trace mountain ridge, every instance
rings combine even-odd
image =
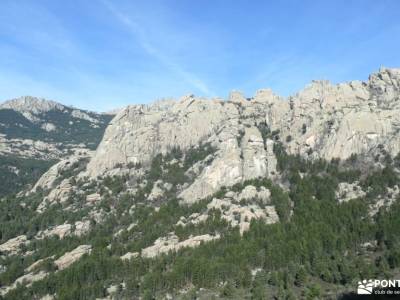
[[[0,200],[0,233],[0,297],[7,299],[204,299],[344,299],[355,290],[358,281],[364,278],[394,277],[400,271],[400,241],[398,237],[400,208],[400,69],[382,69],[365,82],[356,81],[334,85],[326,81],[315,81],[288,99],[276,95],[269,89],[259,90],[251,99],[234,90],[226,101],[186,95],[179,100],[158,101],[151,104],[131,105],[120,111],[108,124],[95,150],[82,145],[59,156],[58,161],[40,162],[35,179],[12,186],[19,176],[36,169],[19,157],[18,165],[28,165],[28,172],[15,166],[8,156],[2,166],[9,191]],[[65,123],[55,123],[61,115],[51,110],[33,115],[39,119],[32,123],[17,111],[7,108],[1,110],[3,124],[9,115],[18,117],[15,127],[40,128],[43,122],[51,119],[57,128],[68,130],[71,121],[90,129],[93,122],[72,115],[72,109],[66,109]],[[68,136],[59,136],[62,146],[69,148]],[[37,131],[22,132],[28,136]]]
[[[325,84],[334,86],[347,85],[353,86],[358,85],[368,85],[368,81],[374,78],[381,76],[386,73],[391,73],[396,74],[399,72],[400,68],[396,67],[387,67],[381,66],[378,71],[371,73],[368,77],[367,81],[360,80],[358,79],[335,83],[328,79],[313,79],[302,88],[287,96],[283,96],[276,93],[270,88],[261,88],[255,91],[254,96],[245,96],[240,90],[232,89],[229,94],[237,94],[246,101],[257,97],[257,94],[267,93],[271,93],[278,98],[284,100],[289,100],[294,97],[295,97],[304,90],[314,85]],[[6,106],[10,107],[12,102],[16,103],[25,101],[29,103],[31,99],[33,103],[38,101],[43,103],[45,106],[62,107],[60,106],[78,109],[84,111],[100,114],[105,113],[115,115],[121,110],[132,105],[151,105],[160,102],[174,102],[189,96],[196,96],[192,94],[184,95],[177,99],[173,98],[163,98],[157,99],[148,103],[128,104],[123,107],[114,108],[108,111],[104,112],[80,108],[72,105],[61,103],[63,102],[48,99],[43,97],[38,97],[30,95],[21,96],[14,98],[4,100],[0,102],[0,107]],[[205,97],[198,97],[200,98],[212,100],[213,99],[222,100],[227,100],[228,102],[230,96],[226,99],[217,96],[209,98]],[[386,80],[390,80],[389,78],[385,78]],[[397,84],[394,80],[393,84]],[[29,108],[28,104],[27,111]]]
[[[0,189],[0,196],[4,194],[33,183],[53,164],[59,160],[69,156],[74,153],[87,153],[96,148],[108,123],[113,116],[98,114],[63,105],[57,102],[29,96],[10,100],[0,104],[0,158],[1,180],[5,183]]]
[[[326,81],[315,81],[286,101],[269,90],[259,90],[253,98],[247,99],[241,93],[232,92],[228,100],[197,98],[192,95],[184,96],[178,101],[169,100],[146,105],[137,105],[129,106],[117,114],[108,127],[102,141],[88,164],[88,174],[93,177],[108,173],[121,174],[129,171],[122,166],[139,163],[145,166],[158,154],[165,154],[172,149],[178,147],[183,151],[202,143],[209,143],[218,150],[212,163],[199,174],[199,179],[181,194],[185,198],[200,199],[226,185],[232,185],[244,180],[276,174],[276,162],[272,150],[276,141],[280,141],[290,154],[297,154],[314,159],[323,158],[329,160],[337,158],[346,159],[354,154],[359,155],[378,153],[381,146],[394,157],[400,150],[400,96],[400,69],[382,69],[377,73],[372,74],[366,83],[355,81],[343,84],[332,85]]]

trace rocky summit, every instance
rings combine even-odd
[[[248,99],[238,92],[232,92],[227,100],[198,98],[192,95],[186,96],[177,101],[163,101],[148,105],[129,106],[117,114],[108,127],[98,148],[88,165],[88,174],[94,177],[107,173],[121,173],[126,165],[139,163],[146,167],[157,154],[165,154],[177,147],[184,151],[192,147],[208,143],[216,148],[211,163],[198,174],[196,180],[181,193],[181,197],[188,201],[200,199],[215,192],[223,186],[229,186],[249,179],[266,176],[273,178],[276,174],[276,159],[272,151],[276,140],[280,141],[289,154],[299,154],[304,157],[314,159],[321,158],[329,160],[334,158],[347,159],[353,154],[365,155],[371,157],[383,146],[388,153],[395,156],[400,150],[400,69],[381,69],[378,73],[372,74],[367,82],[356,81],[335,85],[325,81],[315,81],[293,96],[285,99],[276,95],[271,90],[259,90],[254,97]],[[270,132],[275,133],[267,137]]]
[[[365,82],[355,81],[335,85],[327,81],[314,81],[296,94],[286,98],[278,96],[268,89],[258,90],[251,99],[236,91],[231,92],[228,99],[209,99],[188,95],[178,100],[164,100],[144,105],[132,105],[117,110],[115,115],[95,113],[32,97],[23,97],[0,104],[0,179],[3,184],[0,191],[0,299],[15,299],[349,299],[359,280],[367,278],[391,278],[400,272],[400,241],[398,237],[400,209],[400,69],[382,68]]]

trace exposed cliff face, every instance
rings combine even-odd
[[[334,158],[346,159],[353,153],[359,154],[373,152],[379,144],[383,144],[388,152],[395,156],[400,150],[400,137],[398,133],[400,129],[400,117],[399,112],[400,108],[399,91],[400,69],[381,69],[379,73],[371,75],[367,83],[357,82],[335,85],[322,81],[314,82],[299,93],[290,99],[291,108],[288,113],[290,117],[287,124],[282,123],[278,125],[283,137],[291,136],[291,142],[287,143],[287,147],[290,153],[296,153],[329,159]]]
[[[166,153],[174,147],[178,146],[183,150],[198,144],[215,133],[220,124],[225,123],[237,113],[232,105],[225,106],[221,102],[198,99],[188,96],[177,102],[160,102],[149,106],[143,105],[130,106],[123,110],[112,120],[96,153],[96,158],[91,161],[89,167],[90,174],[99,174],[107,170],[113,169],[117,163],[148,163],[156,153]]]
[[[140,163],[146,167],[156,154],[160,153],[164,154],[177,146],[184,151],[203,142],[212,144],[217,150],[210,165],[206,167],[190,186],[179,195],[189,202],[198,200],[217,191],[221,186],[230,185],[252,178],[274,174],[276,163],[272,153],[273,142],[264,140],[261,133],[257,127],[259,123],[266,122],[259,104],[250,105],[237,94],[232,94],[232,101],[228,101],[199,99],[189,95],[176,102],[172,101],[156,103],[149,106],[130,106],[116,116],[107,129],[104,138],[88,166],[89,175],[96,176],[113,169],[119,164]]]
[[[273,94],[271,90],[259,90],[252,99],[246,99],[238,92],[232,92],[227,102],[216,98],[209,100],[192,96],[187,96],[178,101],[164,101],[149,105],[130,106],[120,112],[112,121],[106,131],[104,137],[88,167],[89,174],[94,177],[105,173],[122,164],[139,163],[146,166],[157,153],[166,153],[176,146],[184,151],[203,142],[209,142],[218,149],[214,156],[211,164],[206,167],[190,186],[179,195],[187,201],[193,201],[213,193],[221,187],[234,184],[248,179],[276,175],[276,160],[272,152],[274,142],[267,137],[265,130],[279,132],[279,137],[289,153],[318,158],[330,159],[335,158],[346,159],[354,153],[359,154],[372,152],[382,143],[388,152],[395,156],[400,150],[400,102],[399,97],[400,69],[381,69],[378,73],[371,75],[367,83],[355,81],[343,84],[333,85],[326,81],[315,81],[294,96],[284,99]]]

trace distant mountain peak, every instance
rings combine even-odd
[[[47,100],[43,98],[39,98],[30,96],[24,96],[18,98],[12,99],[0,104],[0,109],[12,109],[21,113],[28,112],[36,114],[43,113],[47,112],[51,110],[64,110],[65,106],[57,102],[51,100]]]

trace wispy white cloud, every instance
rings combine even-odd
[[[206,96],[214,96],[216,95],[205,82],[193,73],[188,71],[171,57],[167,55],[160,49],[155,46],[148,38],[145,31],[143,30],[142,26],[131,17],[125,14],[113,5],[110,1],[106,0],[101,0],[101,1],[113,15],[116,18],[129,29],[131,33],[135,36],[136,40],[146,53],[150,55],[156,59],[171,71],[180,77],[186,82],[202,93]]]
[[[376,10],[376,3],[371,0],[364,11],[372,14],[357,14],[360,10],[359,5],[354,5],[340,14],[340,19],[324,17],[331,7],[339,7],[347,3],[316,6],[311,0],[300,14],[299,8],[288,10],[283,6],[237,3],[219,5],[211,1],[171,1],[149,1],[102,0],[95,2],[76,1],[74,5],[50,1],[22,1],[2,0],[0,7],[0,57],[5,58],[0,61],[0,101],[27,94],[46,97],[85,108],[103,110],[130,103],[146,103],[165,97],[175,98],[180,95],[192,92],[206,96],[225,95],[232,89],[239,89],[251,97],[257,89],[269,87],[279,94],[288,96],[299,90],[312,79],[328,79],[334,82],[353,79],[363,79],[381,65],[399,67],[399,40],[392,37],[399,35],[400,27],[395,15],[396,5],[382,4],[380,10]],[[284,24],[279,23],[280,15],[275,11],[284,11],[290,21]]]
[[[23,1],[19,3],[10,2],[3,6],[3,10],[0,14],[0,34],[2,38],[17,41],[20,47],[25,47],[31,50],[29,55],[33,56],[37,53],[44,53],[50,56],[58,56],[63,55],[72,57],[78,55],[80,51],[76,48],[76,44],[72,41],[71,36],[57,16],[45,7],[39,4],[33,5]],[[5,47],[4,44],[0,46]]]

